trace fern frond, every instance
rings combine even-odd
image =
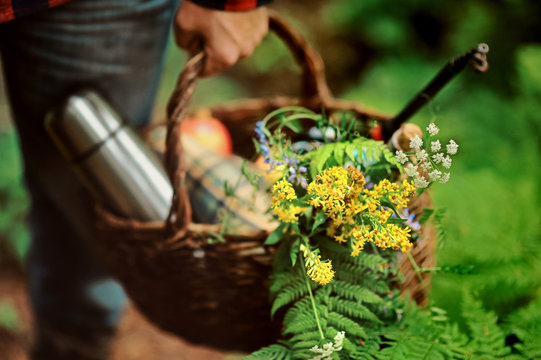
[[[339,313],[335,312],[329,312],[327,319],[329,324],[338,329],[346,331],[350,336],[355,336],[365,338],[367,337],[366,330],[365,332],[364,328],[354,321],[343,315]]]
[[[384,344],[389,346],[384,348],[376,354],[376,359],[389,360],[400,359],[439,360],[444,360],[448,358],[449,353],[445,347],[434,341],[416,336],[410,336],[399,331],[391,331],[384,334],[387,339]]]
[[[317,330],[317,323],[314,316],[313,311],[309,308],[303,308],[295,311],[295,317],[288,316],[288,320],[291,319],[290,322],[285,323],[285,327],[282,334],[296,334],[311,331]]]
[[[301,341],[313,341],[315,345],[316,344],[318,343],[321,338],[320,339],[320,334],[318,330],[314,330],[316,331],[310,331],[297,334],[290,339],[291,342],[294,343]]]
[[[375,293],[364,286],[351,284],[340,280],[335,280],[328,285],[333,287],[332,289],[337,295],[346,299],[358,301],[364,303],[376,304],[384,302],[383,301],[380,296]]]
[[[298,360],[308,360],[313,358],[316,354],[315,354],[309,350],[312,347],[304,347],[297,349],[293,350],[292,357],[293,359]]]
[[[310,312],[311,310],[310,305],[311,307],[310,299],[307,297],[305,297],[300,300],[299,300],[292,306],[288,309],[284,317],[283,323],[289,323],[293,321],[297,317],[300,312]]]
[[[520,343],[514,345],[514,348],[523,356],[527,359],[541,359],[541,325],[536,325],[538,326],[527,328],[515,329],[514,333],[520,341]]]
[[[263,348],[253,353],[248,356],[243,358],[243,360],[288,360],[292,359],[292,351],[287,347],[283,345],[279,344],[274,344]]]
[[[273,302],[271,310],[271,316],[274,316],[277,310],[285,306],[290,304],[308,294],[308,289],[305,280],[300,278],[292,278],[291,281],[277,290],[276,287],[273,287],[271,294],[277,293]],[[310,284],[313,288],[317,287],[315,283],[311,282]]]
[[[481,301],[477,300],[469,293],[465,292],[462,305],[462,315],[470,332],[472,339],[468,346],[469,349],[476,354],[488,355],[496,357],[501,357],[509,354],[511,349],[505,345],[505,335],[503,331],[497,324],[497,316],[492,312],[485,310],[482,305]]]
[[[337,298],[330,298],[328,305],[330,310],[346,315],[350,318],[356,318],[360,320],[368,320],[377,324],[381,324],[382,322],[370,309],[358,302]]]
[[[512,314],[506,319],[507,323],[507,331],[508,335],[515,335],[520,342],[514,344],[513,347],[527,359],[541,359],[541,297],[539,297],[526,306]]]

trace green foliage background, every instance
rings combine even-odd
[[[439,265],[475,265],[468,276],[443,273],[433,275],[432,304],[445,309],[451,319],[457,321],[462,330],[471,334],[477,330],[468,327],[468,316],[461,306],[465,296],[470,303],[479,301],[481,311],[492,311],[498,320],[491,321],[504,329],[512,328],[524,339],[524,355],[530,350],[531,358],[541,358],[533,334],[540,334],[541,312],[541,233],[538,211],[541,194],[540,168],[541,156],[541,29],[538,25],[541,2],[518,0],[441,1],[417,0],[401,3],[390,0],[373,0],[293,1],[277,0],[273,6],[293,21],[321,53],[327,65],[329,84],[338,96],[359,101],[394,115],[427,82],[450,57],[464,52],[484,41],[492,47],[488,55],[490,66],[488,73],[479,75],[467,70],[444,89],[432,103],[412,120],[424,127],[433,119],[442,130],[442,138],[452,137],[460,144],[450,183],[434,187],[433,196],[437,207],[446,209],[444,238],[440,239],[437,255]],[[202,81],[196,95],[195,104],[202,105],[243,97],[288,92],[296,88],[295,76],[298,72],[284,46],[271,35],[254,55],[220,77]],[[5,114],[0,134],[0,149],[3,156],[0,165],[0,262],[12,257],[22,258],[28,245],[28,235],[24,225],[24,214],[27,204],[20,182],[20,167],[13,130],[5,126]],[[156,118],[162,118],[163,107],[185,57],[172,47],[168,53],[162,85],[156,108]]]

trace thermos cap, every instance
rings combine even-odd
[[[101,144],[121,127],[120,117],[111,106],[96,93],[89,90],[75,93],[66,99],[62,106],[48,115],[45,124],[47,130],[65,157],[70,160],[83,157]]]

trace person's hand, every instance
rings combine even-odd
[[[268,31],[268,17],[266,8],[262,7],[253,10],[241,12],[231,12],[209,9],[197,5],[189,1],[184,1],[176,14],[174,30],[177,45],[193,54],[202,46],[207,55],[203,76],[209,76],[220,72],[234,65],[237,61],[250,55]]]

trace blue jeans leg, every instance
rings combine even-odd
[[[88,218],[85,214],[91,208],[84,200],[86,193],[44,131],[43,120],[46,113],[72,90],[83,87],[91,87],[103,94],[126,121],[137,127],[145,125],[149,118],[160,75],[163,56],[177,0],[73,0],[67,4],[5,24],[0,25],[0,46],[6,82],[14,119],[18,130],[25,170],[25,178],[31,199],[30,223],[32,234],[32,243],[28,260],[28,271],[31,301],[36,321],[36,345],[34,359],[105,359],[107,353],[105,349],[121,314],[125,298],[121,288],[110,276],[92,247]]]

